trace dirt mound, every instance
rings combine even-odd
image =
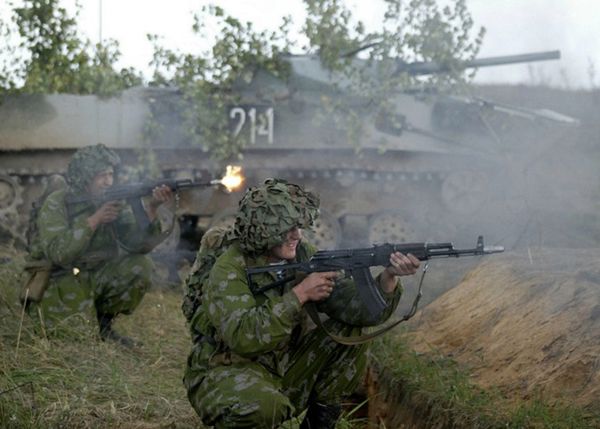
[[[500,389],[508,398],[527,399],[541,394],[547,400],[560,400],[583,406],[595,404],[600,394],[600,250],[544,249],[533,251],[515,252],[491,257],[470,272],[459,285],[442,295],[415,317],[412,345],[417,352],[430,353],[433,349],[450,356],[471,370],[474,382],[483,387]]]

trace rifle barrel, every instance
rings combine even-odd
[[[67,204],[75,204],[94,201],[99,203],[103,203],[109,201],[133,198],[138,198],[146,195],[150,195],[155,187],[163,185],[170,187],[172,191],[187,189],[198,187],[208,187],[221,184],[221,180],[217,179],[206,182],[196,182],[189,179],[160,179],[141,183],[123,184],[115,185],[107,189],[99,196],[84,195],[71,197],[67,198]]]

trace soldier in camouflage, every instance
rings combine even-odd
[[[145,208],[151,224],[144,232],[137,225],[131,207],[119,201],[108,202],[99,207],[90,202],[79,203],[67,206],[66,199],[68,195],[99,194],[113,184],[115,170],[120,162],[118,155],[102,144],[79,149],[69,163],[67,174],[67,186],[48,195],[40,209],[36,221],[36,233],[30,248],[30,259],[35,260],[46,260],[52,263],[52,271],[48,286],[41,302],[29,304],[28,311],[46,327],[54,328],[63,323],[67,324],[76,315],[83,315],[87,320],[96,316],[102,340],[110,339],[129,348],[135,344],[133,340],[114,331],[112,327],[113,319],[119,314],[131,314],[138,305],[151,283],[152,261],[145,254],[166,238],[157,216],[157,207],[173,198],[170,188],[163,186],[154,189],[152,198]]]
[[[354,282],[348,278],[340,278],[336,272],[314,273],[276,288],[257,293],[252,291],[276,281],[277,274],[265,273],[253,278],[256,288],[249,287],[245,271],[246,267],[306,260],[318,250],[302,239],[302,229],[310,228],[318,213],[319,199],[296,185],[269,178],[262,186],[249,189],[241,201],[233,230],[208,231],[199,252],[197,262],[188,280],[188,287],[194,291],[197,304],[184,306],[190,321],[193,343],[184,378],[190,402],[205,424],[219,428],[273,428],[307,410],[301,428],[333,428],[341,411],[340,400],[355,391],[366,364],[366,344],[348,346],[337,343],[322,329],[309,329],[305,304],[317,303],[318,310],[329,317],[325,324],[329,332],[345,336],[360,334],[362,327],[377,325],[387,320],[397,307],[402,291],[397,276],[415,274],[420,262],[413,256],[396,253],[390,257],[390,265],[377,278],[377,283],[389,306],[379,320],[373,320],[357,296]],[[207,264],[212,266],[207,276]]]

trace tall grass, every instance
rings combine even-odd
[[[189,345],[189,336],[179,307],[181,300],[177,292],[150,291],[134,315],[117,319],[116,329],[143,342],[143,346],[135,350],[128,350],[109,342],[100,341],[95,324],[83,320],[62,329],[62,335],[46,339],[43,332],[36,333],[30,319],[26,315],[21,325],[21,307],[17,301],[20,270],[23,263],[21,256],[11,253],[9,262],[0,265],[0,393],[0,428],[163,428],[200,428],[200,422],[188,402],[181,380]]]

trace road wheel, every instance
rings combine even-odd
[[[449,175],[443,182],[441,192],[442,198],[446,207],[456,213],[463,214],[473,213],[480,209],[488,200],[489,194],[489,184],[487,178],[483,173],[472,171],[459,171]]]
[[[17,208],[23,203],[22,194],[22,189],[15,178],[10,176],[0,175],[0,216],[6,216],[10,214],[17,215]]]
[[[416,235],[415,231],[410,224],[402,214],[397,212],[384,212],[374,215],[371,219],[369,225],[368,238],[369,244],[396,243],[410,242],[415,240]]]
[[[325,210],[320,209],[320,214],[312,230],[305,231],[308,241],[319,249],[336,249],[341,241],[342,236],[341,231],[341,227],[336,217]]]

